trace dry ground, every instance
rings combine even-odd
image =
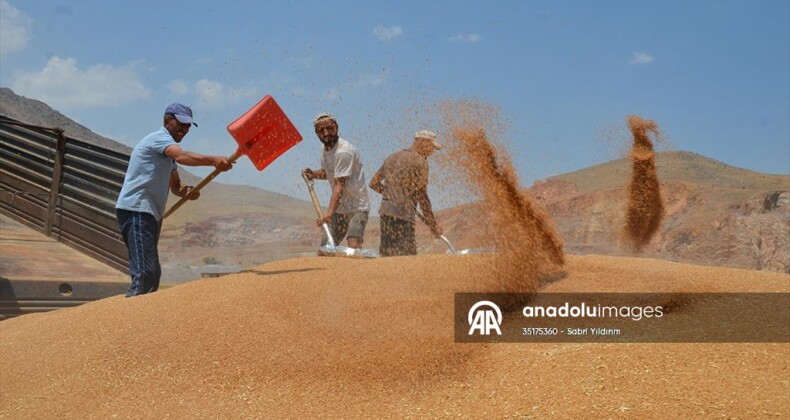
[[[790,344],[454,344],[452,326],[453,292],[480,291],[476,286],[488,274],[486,256],[429,255],[370,260],[310,257],[270,263],[238,275],[196,281],[138,298],[113,297],[67,310],[23,316],[0,323],[0,418],[199,418],[365,417],[622,418],[790,418]],[[647,259],[569,255],[566,278],[544,286],[545,291],[790,291],[790,276],[774,273],[694,266]]]
[[[67,280],[72,281],[111,282],[129,282],[128,276],[88,256],[18,222],[5,215],[0,214],[0,277],[10,280],[49,280],[55,282]]]

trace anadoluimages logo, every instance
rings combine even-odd
[[[502,313],[500,309],[495,303],[488,301],[479,301],[471,307],[468,313],[468,320],[470,327],[468,335],[473,335],[476,330],[482,335],[489,335],[492,331],[496,331],[497,335],[502,335],[500,328],[502,321]]]

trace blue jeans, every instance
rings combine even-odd
[[[154,216],[148,213],[116,209],[117,219],[122,236],[129,252],[129,264],[131,279],[131,285],[125,296],[129,297],[154,292],[158,290],[161,274],[161,268],[158,253],[158,243],[161,225]]]

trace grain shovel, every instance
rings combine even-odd
[[[456,250],[455,248],[446,236],[440,235],[439,239],[440,239],[445,243],[448,248],[448,253],[455,255],[465,255],[473,253],[487,252],[483,249],[470,249]]]
[[[272,96],[266,95],[263,99],[244,114],[228,125],[227,129],[238,145],[237,150],[227,158],[230,163],[234,163],[242,155],[248,156],[258,171],[261,171],[282,154],[302,140],[301,135],[276,102]],[[183,205],[191,195],[199,191],[216,177],[221,171],[217,169],[194,186],[187,196],[183,197],[164,214],[163,218],[167,217]]]
[[[366,249],[357,249],[339,245],[335,241],[328,225],[323,222],[322,227],[327,238],[326,244],[320,247],[318,253],[322,256],[341,256],[357,258],[375,258],[380,257],[378,253],[374,251]],[[316,195],[314,188],[314,182],[308,178],[306,174],[302,171],[302,176],[306,183],[314,207],[319,220],[324,218],[324,216]]]
[[[476,253],[491,252],[491,250],[483,248],[465,249],[461,250],[457,250],[450,241],[445,235],[441,235],[437,238],[440,239],[444,242],[448,249],[447,253],[455,255],[464,255]],[[427,225],[429,225],[427,218],[418,210],[415,209],[416,215]]]

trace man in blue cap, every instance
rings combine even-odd
[[[124,182],[116,204],[117,217],[122,236],[129,250],[131,285],[126,297],[154,292],[158,289],[161,275],[161,269],[158,253],[158,240],[169,191],[177,196],[195,200],[200,196],[199,192],[191,193],[192,187],[182,183],[177,170],[179,164],[189,166],[212,166],[225,172],[233,166],[226,157],[203,155],[183,150],[179,145],[188,132],[192,125],[198,126],[194,121],[191,108],[179,103],[173,103],[166,108],[164,116],[164,126],[141,140],[133,149]]]

